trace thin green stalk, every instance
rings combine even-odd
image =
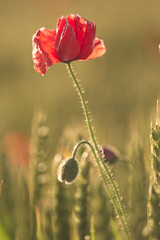
[[[95,235],[94,222],[94,218],[92,215],[91,219],[91,223],[90,232],[90,236],[91,240],[95,240]]]
[[[86,148],[85,146],[81,148],[79,155],[79,161],[81,161],[81,168],[79,176],[77,182],[75,190],[74,207],[74,221],[76,228],[75,228],[80,240],[82,240],[87,239],[87,235],[88,237],[90,233],[90,220],[89,222],[90,216],[90,212],[91,210],[90,205],[90,201],[89,201],[91,193],[91,189],[89,188],[90,182],[90,176],[91,164],[88,153],[87,155],[80,154],[84,152]]]
[[[99,160],[93,147],[91,143],[87,141],[84,140],[84,141],[79,142],[75,147],[73,153],[72,152],[72,157],[75,158],[78,148],[83,144],[87,144],[90,147],[93,154],[95,158],[97,164],[99,168],[102,178],[107,189],[107,192],[109,196],[111,199],[113,205],[117,214],[118,214],[122,227],[122,228],[124,227],[125,229],[125,225],[124,225],[122,216],[121,211],[120,211],[118,206],[111,189],[109,188],[109,184],[108,184],[106,179],[105,174],[100,164]],[[130,239],[129,237],[128,239]]]
[[[80,97],[87,123],[91,139],[93,143],[94,149],[95,147],[94,155],[98,166],[105,185],[107,189],[108,194],[111,200],[116,212],[118,216],[123,230],[126,236],[126,239],[130,240],[131,239],[127,222],[127,217],[126,219],[125,213],[120,196],[117,188],[113,178],[108,168],[104,162],[103,158],[99,150],[98,145],[96,141],[92,127],[90,118],[86,103],[84,97],[83,93],[79,84],[75,76],[71,67],[70,63],[68,62],[67,64],[68,68],[73,80],[78,92],[79,96]],[[105,173],[107,174],[108,181],[107,181]],[[97,156],[98,154],[98,158]],[[111,188],[110,186],[111,184]]]
[[[76,146],[75,146],[72,154],[72,158],[75,158],[77,152],[79,147],[84,144],[90,145],[89,146],[91,149],[91,151],[93,147],[92,147],[91,143],[85,140],[80,141]],[[94,150],[94,149],[93,148],[93,150]]]

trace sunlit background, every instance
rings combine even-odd
[[[94,155],[88,155],[84,147],[78,156],[80,168],[80,176],[73,185],[60,184],[57,180],[57,165],[62,158],[70,157],[73,147],[82,136],[87,136],[88,133],[79,99],[73,85],[72,80],[64,63],[58,63],[50,68],[44,77],[35,71],[32,60],[32,35],[41,27],[52,29],[56,28],[57,21],[62,15],[66,16],[71,13],[78,14],[91,21],[95,21],[97,28],[97,36],[103,40],[107,50],[105,55],[97,59],[81,62],[76,61],[72,63],[73,69],[85,90],[85,95],[91,114],[98,142],[102,146],[112,145],[119,150],[116,164],[110,164],[124,200],[136,240],[148,240],[150,232],[144,234],[147,224],[147,217],[148,195],[151,171],[150,164],[150,131],[151,119],[155,120],[157,100],[160,96],[160,55],[158,47],[160,43],[160,1],[138,0],[131,1],[125,0],[118,1],[112,0],[58,0],[7,0],[1,1],[0,14],[1,34],[0,43],[0,213],[0,240],[7,240],[14,239],[25,240],[38,239],[77,240],[74,234],[74,229],[77,225],[72,226],[70,222],[72,212],[76,205],[76,190],[81,191],[82,202],[81,209],[88,217],[88,223],[90,224],[91,215],[94,215],[96,240],[119,239],[116,224],[113,213],[101,184],[100,175],[90,162]],[[158,201],[152,207],[153,218],[159,223]],[[153,156],[158,155],[154,160],[159,159],[158,138]],[[54,238],[57,228],[62,237]],[[79,224],[86,222],[83,216]],[[113,231],[112,239],[108,234]],[[156,234],[160,234],[158,225]],[[91,195],[85,195],[89,190]],[[34,238],[33,234],[41,236]],[[85,176],[81,177],[81,174],[85,172]],[[34,114],[41,109],[38,115]]]
[[[63,15],[65,16],[71,13],[75,14],[77,13],[88,20],[95,21],[97,26],[97,36],[103,39],[107,50],[106,54],[101,58],[84,62],[73,62],[73,67],[85,90],[86,99],[89,100],[89,109],[92,111],[93,121],[99,141],[104,144],[112,144],[124,151],[125,144],[129,141],[131,132],[149,128],[151,113],[155,110],[156,100],[160,95],[160,55],[158,49],[158,45],[160,42],[160,15],[159,17],[160,4],[160,0],[151,1],[141,0],[129,1],[125,0],[117,1],[101,0],[97,1],[91,0],[83,0],[79,1],[71,0],[53,1],[55,0],[34,0],[22,1],[18,0],[14,1],[6,0],[1,3],[0,16],[1,25],[0,64],[0,123],[1,137],[9,131],[21,131],[30,134],[31,123],[34,111],[38,109],[42,109],[47,113],[50,127],[54,142],[57,143],[62,132],[68,125],[77,124],[83,125],[83,116],[78,97],[73,88],[71,79],[68,74],[65,64],[59,63],[51,67],[44,77],[34,71],[32,59],[32,36],[38,28],[43,27],[51,29],[56,27],[57,19]]]

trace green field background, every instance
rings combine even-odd
[[[77,97],[72,87],[72,82],[67,73],[65,64],[61,63],[52,66],[44,77],[37,73],[33,70],[32,54],[32,36],[38,28],[43,27],[51,29],[56,27],[57,19],[63,15],[65,16],[71,13],[75,14],[79,14],[86,19],[95,21],[97,26],[97,36],[103,39],[107,50],[105,55],[99,59],[91,60],[87,62],[73,62],[73,66],[76,73],[86,91],[86,99],[89,100],[89,107],[92,113],[97,134],[100,139],[104,144],[110,143],[122,148],[128,140],[130,132],[133,126],[139,130],[144,126],[144,122],[149,123],[151,114],[156,104],[156,100],[160,94],[160,56],[158,52],[158,45],[160,42],[160,19],[159,15],[160,3],[158,0],[152,1],[126,1],[128,0],[117,1],[101,0],[97,1],[85,0],[77,1],[73,0],[53,1],[55,0],[12,1],[6,0],[1,3],[0,17],[1,21],[0,68],[0,126],[2,135],[11,130],[29,131],[33,112],[38,108],[42,108],[47,112],[54,138],[57,139],[61,131],[69,124],[75,124],[83,121],[83,118]]]
[[[72,63],[73,69],[85,90],[85,97],[88,103],[99,144],[103,146],[112,145],[116,147],[124,158],[136,163],[131,171],[128,165],[118,164],[112,169],[127,207],[130,205],[128,198],[130,188],[125,184],[135,177],[135,195],[131,196],[136,208],[130,208],[129,215],[136,236],[141,236],[147,220],[146,214],[150,169],[150,150],[149,139],[151,119],[155,120],[156,102],[160,95],[160,55],[158,47],[160,43],[160,0],[140,0],[124,0],[118,1],[112,0],[83,0],[79,1],[73,0],[25,0],[5,0],[0,3],[0,23],[1,27],[0,46],[0,137],[1,144],[5,135],[11,132],[21,132],[30,138],[33,115],[39,109],[46,113],[48,120],[47,125],[50,129],[49,138],[49,160],[53,158],[59,149],[59,145],[66,143],[66,147],[76,144],[74,133],[75,129],[87,135],[87,130],[79,99],[73,86],[71,78],[64,63],[58,63],[50,68],[44,77],[35,71],[32,60],[32,35],[41,27],[52,29],[56,28],[57,19],[63,15],[66,16],[71,13],[78,14],[91,21],[95,21],[97,28],[97,36],[104,41],[107,53],[100,58],[84,62],[76,61]],[[0,236],[5,240],[9,239],[6,228],[0,225]],[[97,184],[98,174],[93,174],[93,186]],[[16,196],[13,187],[11,195]],[[7,212],[6,217],[10,218],[10,212]],[[98,196],[96,190],[93,195]],[[132,170],[136,172],[131,175]],[[2,164],[2,174],[4,169]]]

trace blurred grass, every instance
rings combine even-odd
[[[83,62],[73,62],[73,67],[86,91],[86,98],[89,102],[89,107],[92,113],[96,131],[100,144],[106,145],[110,144],[116,146],[123,155],[127,155],[137,166],[137,171],[130,166],[119,163],[114,167],[115,178],[118,183],[128,209],[133,227],[136,229],[135,234],[139,237],[146,223],[146,211],[147,187],[142,190],[142,185],[148,186],[149,159],[150,149],[149,142],[150,120],[153,116],[157,99],[160,95],[160,55],[157,50],[160,42],[160,21],[159,14],[160,0],[151,1],[141,0],[129,1],[125,0],[117,1],[101,0],[97,1],[91,0],[86,1],[64,0],[60,1],[24,0],[7,0],[1,2],[0,15],[1,26],[0,51],[1,55],[0,62],[0,140],[7,132],[22,132],[31,137],[31,125],[34,112],[38,109],[44,110],[48,116],[48,125],[50,130],[49,143],[49,156],[53,157],[59,146],[65,145],[70,151],[77,140],[74,136],[76,130],[84,126],[82,113],[78,98],[72,86],[72,81],[67,72],[66,66],[61,63],[52,66],[44,77],[33,70],[31,37],[39,27],[55,28],[57,20],[62,15],[74,14],[78,13],[83,17],[96,22],[97,26],[97,36],[103,39],[107,49],[106,53],[102,58]],[[6,220],[6,229],[0,221],[0,239],[9,240],[7,228],[11,226],[12,217]],[[95,201],[102,196],[96,195],[98,191],[94,191],[93,200],[98,208],[100,200]],[[11,189],[19,185],[7,178]],[[1,173],[0,183],[5,177],[5,172]],[[117,231],[115,224],[111,218],[111,226]],[[53,233],[45,229],[46,237]],[[66,139],[65,132],[69,125],[69,132]],[[6,161],[2,158],[0,163],[5,165]],[[52,218],[45,213],[46,220]],[[97,182],[98,176],[93,181],[93,185]],[[8,197],[10,203],[12,207],[12,198]],[[95,220],[95,229],[97,229],[96,217]],[[139,179],[134,179],[139,173]],[[84,133],[84,129],[78,131]],[[136,196],[132,189],[136,190]],[[103,197],[102,202],[107,200]],[[20,189],[22,193],[23,184]],[[67,144],[72,144],[68,148]],[[126,183],[131,185],[126,187]]]
[[[66,15],[70,13],[78,13],[87,19],[95,21],[97,25],[97,36],[104,40],[107,50],[106,54],[102,58],[84,62],[74,62],[73,66],[86,91],[86,98],[89,99],[89,106],[92,113],[97,134],[101,141],[118,146],[123,152],[125,144],[129,139],[130,132],[133,128],[142,129],[145,124],[149,124],[150,116],[153,107],[159,94],[160,84],[159,78],[160,74],[160,56],[158,53],[158,43],[160,43],[160,19],[159,17],[160,1],[131,1],[123,0],[119,2],[106,0],[94,1],[78,1],[68,0],[56,1],[46,0],[12,1],[6,0],[1,3],[0,17],[2,26],[1,42],[0,47],[1,56],[0,61],[0,131],[1,136],[10,130],[22,130],[30,134],[30,125],[34,110],[38,108],[43,108],[48,114],[51,129],[56,143],[64,127],[71,123],[82,122],[83,118],[76,94],[73,90],[71,80],[67,74],[66,68],[64,64],[57,64],[50,69],[44,77],[34,71],[33,66],[31,53],[32,49],[31,38],[37,29],[43,26],[47,28],[55,28],[57,20],[61,15]]]

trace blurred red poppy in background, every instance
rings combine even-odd
[[[30,157],[29,150],[29,140],[26,136],[21,133],[17,132],[12,132],[7,134],[6,134],[3,139],[3,145],[5,153],[6,156],[8,160],[12,165],[12,166],[17,167],[19,166],[23,168],[27,166],[29,162],[29,155]]]
[[[45,74],[49,67],[58,62],[68,62],[76,60],[80,60],[84,61],[89,59],[93,59],[101,56],[105,53],[106,49],[102,40],[96,37],[96,27],[95,23],[87,20],[78,15],[69,14],[66,18],[62,16],[58,21],[56,29],[51,30],[44,28],[40,28],[33,36],[33,53],[32,51],[33,57],[34,67],[37,72],[43,75]]]

